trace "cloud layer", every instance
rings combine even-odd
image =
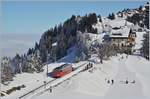
[[[13,33],[11,34],[1,34],[0,44],[1,46],[1,56],[8,56],[12,57],[15,56],[16,53],[22,54],[27,52],[28,48],[30,48],[34,47],[35,42],[38,41],[39,41],[40,37],[40,35],[34,34],[17,34]]]

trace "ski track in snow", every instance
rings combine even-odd
[[[127,67],[125,63],[126,61],[125,57],[124,55],[124,59],[121,59],[118,65],[119,70],[118,71],[120,72],[118,72],[116,77],[114,79],[114,83],[110,88],[106,96],[107,97],[112,97],[114,99],[120,97],[120,98],[123,97],[127,99],[130,98],[143,97],[142,87],[140,82],[138,78],[136,77],[135,73],[130,71]],[[126,79],[127,80],[130,82],[127,84],[125,84]],[[134,81],[135,79],[135,83],[129,83]]]

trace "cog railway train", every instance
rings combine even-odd
[[[53,70],[51,73],[51,77],[55,78],[59,78],[67,74],[68,74],[73,71],[73,68],[71,64],[64,64],[59,67],[57,67],[54,69]]]

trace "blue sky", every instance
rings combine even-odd
[[[43,32],[61,22],[63,22],[68,18],[70,18],[72,14],[79,15],[84,15],[87,13],[95,12],[97,14],[101,14],[101,16],[108,16],[109,13],[116,12],[124,9],[125,8],[136,8],[145,3],[141,1],[115,1],[95,1],[91,2],[87,1],[67,1],[63,2],[53,1],[43,1],[45,2],[39,1],[17,1],[9,2],[11,1],[4,2],[2,2],[2,23],[3,27],[2,28],[2,34],[5,40],[12,39],[17,39],[24,35],[24,39],[23,37],[21,37],[23,41],[28,41],[28,35],[29,37],[32,33],[32,37],[34,34],[33,40],[31,39],[32,44],[28,44],[23,46],[17,46],[14,45],[14,47],[19,48],[21,47],[22,49],[24,48],[26,49],[33,46],[35,42],[39,40]],[[7,35],[10,35],[11,38],[7,38]],[[16,54],[17,51],[12,52],[10,52]],[[10,44],[3,44],[8,46]],[[8,49],[11,50],[11,47]],[[5,51],[7,50],[3,50],[1,51]],[[26,51],[21,51],[23,52],[25,52]],[[21,41],[20,41],[20,42],[24,43]],[[31,46],[26,46],[29,45]],[[8,48],[3,48],[6,49]]]
[[[112,12],[116,12],[125,8],[135,8],[143,4],[142,2],[132,1],[133,2],[125,1],[127,2],[117,1],[107,2],[101,1],[88,2],[82,1],[83,2],[78,1],[68,2],[49,2],[47,1],[43,2],[30,2],[32,1],[21,2],[15,1],[17,2],[12,2],[8,1],[10,2],[3,2],[2,5],[3,25],[4,23],[3,32],[4,33],[41,33],[48,29],[49,28],[54,26],[54,25],[64,21],[68,18],[73,14],[78,15],[84,15],[87,13],[94,12],[103,16],[107,16],[108,14]]]

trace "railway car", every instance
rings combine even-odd
[[[73,68],[71,64],[64,64],[59,67],[57,67],[51,72],[51,76],[54,78],[59,78],[73,71]]]

